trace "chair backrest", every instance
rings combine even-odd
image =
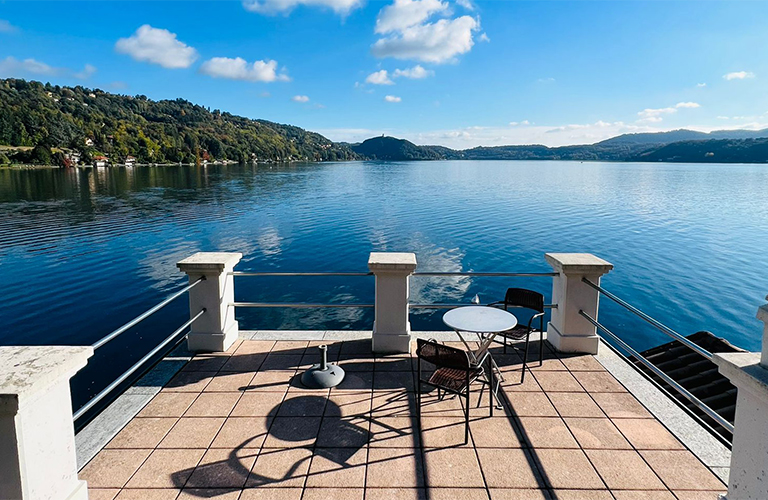
[[[419,339],[417,341],[417,356],[421,359],[440,367],[444,367],[465,370],[470,369],[471,365],[469,357],[467,352],[461,349],[444,345],[431,340]]]
[[[519,288],[509,288],[506,293],[504,303],[506,307],[520,307],[534,310],[537,312],[544,312],[544,296],[537,292],[531,290]]]

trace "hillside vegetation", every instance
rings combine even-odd
[[[182,162],[193,163],[199,159],[246,161],[256,160],[301,160],[316,161],[357,159],[356,155],[347,147],[335,144],[323,136],[292,126],[245,118],[195,105],[183,99],[154,101],[144,96],[125,96],[79,87],[63,87],[16,79],[0,80],[0,145],[37,147],[33,151],[17,153],[33,161],[53,148],[79,151],[86,162],[91,156],[104,154],[117,161],[130,155],[144,163]]]

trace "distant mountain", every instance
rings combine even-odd
[[[748,130],[725,130],[715,131],[708,133],[695,131],[684,129],[680,129],[666,132],[625,134],[596,143],[595,145],[609,146],[618,145],[652,145],[667,144],[677,142],[688,141],[719,139],[742,139],[768,137],[768,129],[754,131]]]
[[[351,150],[360,155],[373,160],[401,161],[414,160],[433,160],[448,159],[443,151],[454,151],[447,148],[440,147],[436,148],[429,146],[418,146],[407,140],[390,137],[382,136],[368,139],[361,143],[350,145]]]
[[[650,161],[700,163],[768,163],[768,138],[759,138],[755,139],[731,139],[699,141],[684,141],[667,144],[658,147],[627,158],[626,161]]]

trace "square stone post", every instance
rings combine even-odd
[[[768,333],[768,304],[759,307],[757,316],[764,324],[762,353],[715,353],[713,359],[722,374],[727,377],[738,390],[736,406],[728,491],[726,496],[727,500],[763,500],[768,498],[768,367],[765,363],[768,359],[768,344],[766,337]]]
[[[414,253],[380,253],[372,252],[369,257],[368,268],[375,276],[375,318],[373,328],[372,348],[374,352],[389,353],[410,353],[411,332],[409,318],[409,278],[417,266],[416,257]]]
[[[0,346],[0,500],[88,500],[86,482],[78,480],[72,407],[69,383],[71,377],[86,364],[93,351],[93,347],[47,346]]]
[[[547,253],[544,257],[558,275],[553,278],[552,302],[558,307],[551,309],[551,319],[547,326],[547,339],[558,351],[597,354],[599,341],[595,327],[578,313],[581,310],[598,321],[599,292],[581,281],[586,278],[599,286],[601,276],[612,270],[614,265],[589,253]]]
[[[187,343],[189,350],[195,352],[224,352],[237,340],[239,332],[238,323],[235,319],[234,307],[230,305],[234,300],[234,277],[229,274],[242,257],[242,253],[199,252],[176,263],[178,268],[189,276],[189,283],[195,282],[202,277],[206,279],[189,291],[190,317],[196,316],[203,308],[207,311],[191,325]]]

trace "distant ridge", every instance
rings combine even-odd
[[[642,144],[648,145],[653,144],[667,144],[675,142],[686,141],[721,139],[731,139],[736,140],[768,137],[768,129],[756,130],[721,130],[708,133],[683,129],[664,132],[650,133],[640,133],[626,134],[615,137],[596,143],[596,145]]]

